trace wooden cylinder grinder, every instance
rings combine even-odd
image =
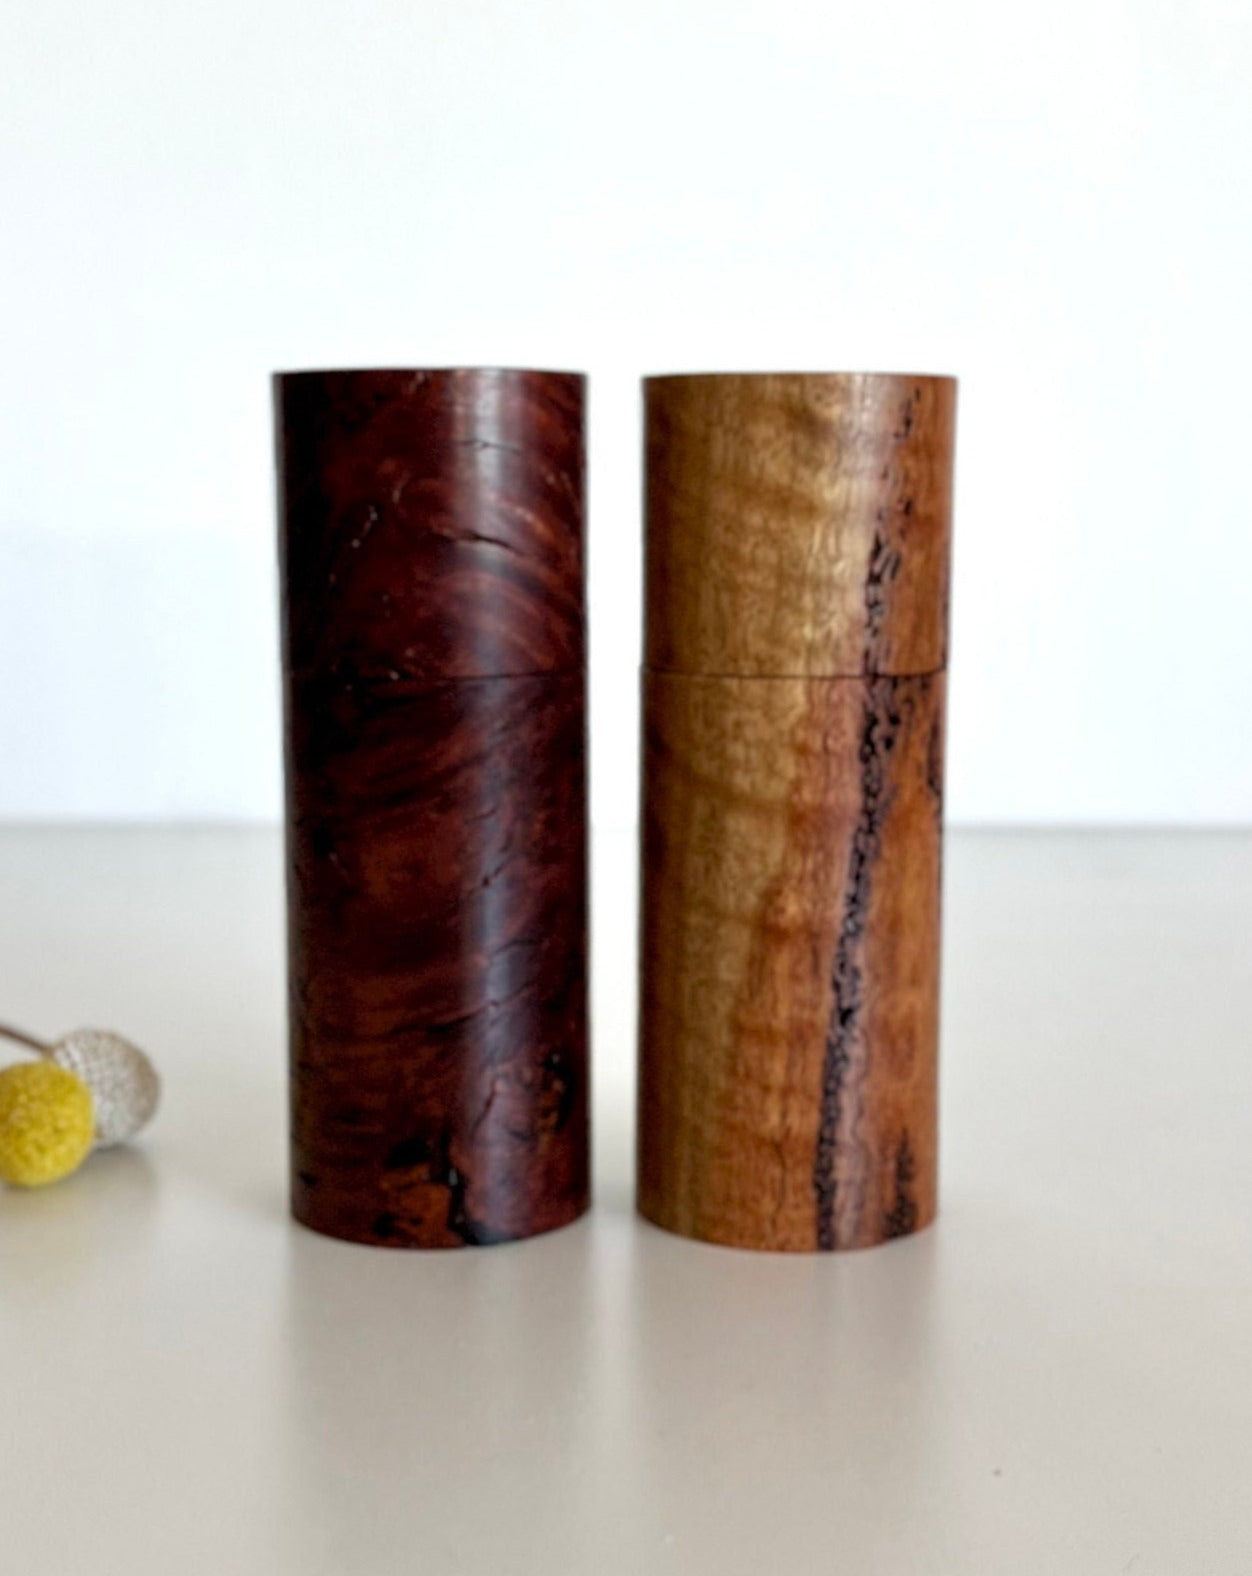
[[[328,1235],[387,1246],[456,1247],[528,1236],[573,1220],[588,1204],[583,500],[583,378],[573,374],[488,369],[384,370],[292,374],[276,379],[286,707],[293,1211],[300,1221]]]
[[[639,1210],[654,1223],[690,1237],[755,1249],[826,1250],[867,1246],[925,1227],[936,1210],[936,1098],[944,715],[955,381],[937,377],[826,374],[676,376],[646,380],[646,582],[642,820]]]

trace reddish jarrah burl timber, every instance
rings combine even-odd
[[[300,1221],[331,1236],[392,1246],[451,1247],[524,1237],[570,1222],[588,1206],[585,745],[583,574],[583,381],[579,376],[519,370],[305,372],[276,378],[286,697],[293,1211]]]
[[[926,1226],[936,1211],[936,1096],[944,705],[954,387],[952,380],[855,374],[667,377],[647,381],[647,571],[644,700],[639,1152],[639,1209],[655,1223],[689,1236],[747,1248],[805,1250],[867,1246]]]

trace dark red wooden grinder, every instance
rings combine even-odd
[[[293,1214],[317,1232],[387,1246],[453,1247],[526,1237],[568,1223],[588,1207],[583,378],[559,372],[460,369],[308,372],[275,378],[285,673]]]

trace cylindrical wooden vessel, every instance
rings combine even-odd
[[[944,704],[955,381],[946,378],[837,374],[667,376],[646,381],[647,508],[641,936],[639,1208],[654,1223],[688,1236],[750,1249],[813,1250],[867,1246],[926,1226],[936,1209],[936,1100]]]
[[[275,378],[286,710],[293,1214],[311,1228],[343,1239],[394,1246],[451,1247],[526,1237],[572,1221],[588,1204],[583,496],[583,378],[571,374],[499,370],[389,371],[296,373]]]

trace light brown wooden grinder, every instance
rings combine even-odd
[[[813,1250],[867,1246],[926,1226],[936,1210],[938,992],[945,682],[955,381],[936,377],[819,374],[686,376],[646,380],[647,506],[640,1017],[639,1210],[654,1223],[690,1237],[756,1249]]]

